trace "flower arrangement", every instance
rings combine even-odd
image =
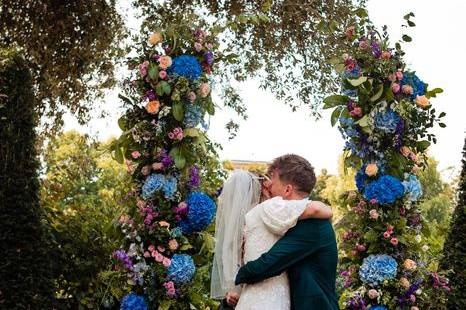
[[[415,174],[426,165],[426,149],[437,140],[428,130],[436,124],[445,127],[441,120],[445,113],[437,114],[430,101],[443,91],[439,88],[431,89],[413,72],[406,68],[400,43],[390,48],[386,31],[381,35],[372,27],[361,22],[361,28],[352,27],[344,35],[348,41],[348,50],[344,51],[341,57],[332,61],[341,77],[341,93],[332,95],[324,99],[324,108],[333,109],[331,120],[332,125],[337,125],[345,141],[345,166],[356,169],[355,181],[358,192],[346,195],[345,202],[350,206],[341,237],[341,249],[344,254],[341,260],[339,285],[341,290],[339,304],[342,309],[417,309],[429,308],[433,298],[438,298],[448,291],[448,280],[429,281],[432,273],[429,254],[422,250],[429,247],[422,240],[422,235],[430,229],[423,222],[417,203],[422,197],[422,187]],[[412,13],[404,17],[411,24]],[[435,285],[440,282],[446,285]]]
[[[212,237],[204,231],[212,223],[215,216],[216,206],[212,197],[215,192],[205,192],[205,170],[214,148],[206,136],[205,116],[215,111],[211,96],[210,75],[215,65],[215,52],[218,47],[214,34],[182,24],[152,33],[147,40],[138,46],[138,56],[128,61],[132,74],[125,84],[124,94],[119,96],[129,108],[119,121],[123,134],[111,147],[116,160],[126,164],[134,182],[133,208],[120,218],[119,224],[127,242],[118,250],[114,252],[114,269],[124,273],[126,278],[125,291],[137,292],[138,296],[131,293],[121,300],[121,309],[188,309],[194,306],[199,309],[214,308],[216,303],[208,298],[204,281],[210,271],[204,267],[208,262],[209,254],[212,249]]]

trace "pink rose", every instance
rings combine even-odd
[[[167,268],[171,265],[171,261],[170,259],[165,257],[164,259],[163,257],[163,262],[161,263],[165,266],[163,267],[167,267]]]
[[[199,93],[202,98],[203,98],[207,97],[210,92],[210,88],[209,84],[205,83],[202,83],[199,88]]]
[[[171,239],[168,244],[169,248],[171,251],[175,251],[178,247],[179,246],[177,240],[175,239]]]
[[[159,71],[159,76],[161,79],[165,79],[167,76],[167,72],[163,70]]]
[[[176,290],[173,288],[171,288],[167,290],[167,294],[172,297],[176,295]]]
[[[368,48],[368,44],[366,40],[363,40],[359,42],[359,48],[363,49],[367,49]]]
[[[368,291],[368,295],[370,299],[374,299],[378,297],[379,296],[379,292],[378,294],[377,290],[373,289],[371,289]]]
[[[387,231],[383,233],[384,238],[389,238],[391,234],[391,233]]]
[[[402,92],[405,94],[409,95],[413,94],[413,90],[412,86],[408,85],[403,85],[402,88]]]
[[[410,296],[410,301],[413,303],[415,303],[416,299],[415,295],[413,294],[411,295]]]
[[[151,170],[151,166],[147,165],[143,167],[142,166],[141,173],[142,175],[146,176],[150,174]]]
[[[145,61],[141,64],[139,66],[139,71],[142,77],[145,77],[147,74],[147,70],[149,65],[149,61],[145,60],[147,61]]]
[[[148,258],[149,257],[151,256],[150,253],[151,252],[145,251],[144,253],[144,257]]]
[[[386,78],[391,82],[395,82],[396,81],[396,77],[395,73],[393,73],[391,74]]]
[[[158,246],[157,249],[158,251],[163,253],[164,251],[165,253],[165,248],[162,246]]]
[[[363,245],[359,244],[356,246],[357,251],[362,252],[364,252],[366,249],[367,248]]]
[[[194,45],[194,49],[198,52],[202,50],[202,44],[198,42],[197,41]]]
[[[156,250],[155,253],[154,257],[156,261],[160,263],[163,262],[164,258],[164,256],[158,252]]]
[[[395,74],[397,79],[400,80],[404,79],[403,78],[403,74],[399,69]]]
[[[392,232],[393,232],[394,227],[391,225],[387,225],[387,231]]]
[[[362,109],[359,107],[355,107],[350,113],[351,116],[354,117],[361,117],[362,115]]]
[[[398,244],[398,239],[395,237],[393,237],[390,241],[393,246],[397,246]]]
[[[143,200],[141,200],[139,199],[136,204],[138,208],[144,208],[146,206],[146,202]]]
[[[164,70],[171,66],[172,64],[172,60],[170,56],[161,56],[159,59],[159,67]]]
[[[155,170],[160,170],[164,167],[162,163],[153,163],[152,165],[152,169]]]
[[[154,252],[155,250],[155,246],[154,245],[150,245],[148,248],[148,249],[150,252]]]
[[[196,94],[192,91],[190,91],[187,96],[187,98],[192,104],[196,99]]]
[[[131,154],[131,156],[135,159],[139,158],[141,155],[142,154],[138,151],[133,151]]]
[[[172,132],[168,133],[168,137],[173,140],[182,140],[184,136],[183,134],[183,130],[179,127],[172,129]]]
[[[395,94],[399,92],[401,87],[400,88],[400,84],[396,83],[393,83],[392,86],[392,90],[394,94],[395,92]]]
[[[369,215],[370,213],[370,218],[374,220],[377,220],[379,216],[378,212],[376,211],[378,210],[373,209],[371,211],[370,209]]]

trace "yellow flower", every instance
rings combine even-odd
[[[417,96],[416,99],[416,103],[419,107],[424,108],[428,107],[430,104],[428,98],[425,96]]]
[[[373,176],[377,175],[378,171],[378,168],[376,164],[372,163],[370,164],[368,164],[365,170],[365,173],[369,176]]]
[[[155,100],[148,102],[145,108],[146,108],[147,112],[151,114],[157,114],[160,108],[160,102],[156,100]]]
[[[163,38],[161,33],[157,32],[155,32],[151,34],[148,41],[150,45],[155,45],[161,42]]]

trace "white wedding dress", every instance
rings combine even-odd
[[[253,208],[246,214],[245,218],[244,239],[245,237],[244,250],[244,263],[255,260],[270,249],[288,230],[296,225],[299,217],[303,212],[309,202],[308,200],[290,201],[284,200],[280,197],[275,197],[260,204]],[[258,283],[249,285],[244,285],[242,289],[239,301],[235,309],[238,310],[262,310],[266,309],[279,310],[290,310],[290,296],[288,279],[286,271],[278,276],[270,278]]]

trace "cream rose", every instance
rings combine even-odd
[[[207,97],[207,96],[210,92],[210,88],[209,84],[205,83],[202,83],[199,88],[199,95],[203,98]]]
[[[155,32],[151,34],[148,40],[149,44],[154,45],[155,45],[161,42],[163,38],[162,34],[158,32]]]
[[[401,277],[400,280],[400,284],[406,289],[408,289],[410,287],[410,283],[408,279],[404,277]]]
[[[428,98],[425,96],[417,96],[415,102],[416,100],[416,103],[419,107],[424,108],[428,107],[430,104]]]
[[[403,265],[405,269],[410,270],[414,270],[418,267],[417,266],[416,262],[410,259],[407,259],[405,260]]]
[[[172,65],[172,60],[170,56],[161,56],[159,59],[159,67],[165,70],[166,69]]]

